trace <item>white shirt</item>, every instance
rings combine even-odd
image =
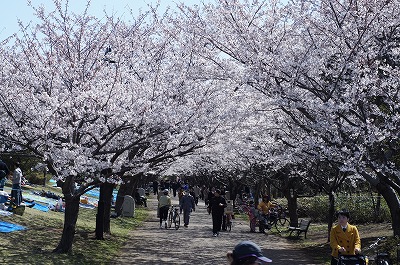
[[[21,180],[23,175],[21,170],[19,167],[15,169],[13,173],[12,184],[21,184]]]

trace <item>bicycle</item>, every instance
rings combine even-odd
[[[283,229],[288,227],[290,223],[290,222],[286,217],[286,213],[282,206],[278,205],[277,204],[274,208],[270,209],[268,216],[268,223],[270,227],[275,227],[275,228],[280,234],[283,230]]]
[[[172,226],[173,223],[176,230],[178,230],[180,226],[180,222],[179,207],[172,205],[171,206],[169,210],[168,219],[168,228],[171,228]]]
[[[378,239],[365,250],[367,251],[373,249],[374,251],[374,255],[376,255],[372,258],[369,258],[369,264],[384,265],[391,265],[392,263],[390,259],[389,254],[386,252],[380,252],[378,246],[379,248],[379,243],[386,239],[383,237],[379,237],[381,238],[376,238]],[[374,263],[371,262],[373,261]]]

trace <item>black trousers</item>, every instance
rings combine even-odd
[[[332,255],[331,260],[331,265],[337,265],[338,264],[338,260],[334,257]]]
[[[223,219],[223,213],[212,213],[213,230],[213,234],[218,233],[220,230],[221,232],[221,227]]]
[[[168,216],[169,206],[162,206],[164,207],[160,207],[159,212],[160,219],[160,223],[161,225],[163,220],[167,220]]]

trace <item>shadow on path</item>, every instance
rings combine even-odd
[[[157,200],[151,197],[148,201],[148,205],[150,212],[149,218],[142,226],[131,232],[131,238],[122,249],[120,255],[110,264],[158,264],[163,265],[190,264],[194,265],[201,264],[227,264],[226,257],[227,251],[232,250],[235,245],[243,240],[251,240],[260,246],[263,250],[265,256],[273,260],[271,264],[292,265],[318,265],[310,260],[301,250],[296,250],[294,244],[281,237],[274,235],[255,233],[250,233],[250,229],[248,225],[245,221],[239,221],[235,220],[231,232],[221,232],[219,237],[212,237],[212,224],[211,217],[207,212],[203,201],[200,200],[195,212],[191,214],[190,222],[188,228],[183,228],[183,216],[181,216],[181,226],[178,231],[173,228],[167,229],[159,229],[159,221],[156,215]],[[173,198],[173,204],[178,204],[177,198]]]

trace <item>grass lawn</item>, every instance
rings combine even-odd
[[[22,216],[14,215],[5,217],[0,215],[0,220],[26,226],[26,230],[0,234],[0,264],[107,264],[114,256],[118,255],[119,250],[129,237],[129,232],[142,223],[148,215],[146,208],[136,208],[135,214],[135,218],[111,218],[111,235],[105,235],[105,240],[94,240],[95,236],[95,222],[97,209],[90,209],[80,208],[72,254],[54,254],[52,252],[57,246],[61,238],[63,226],[64,214],[60,212],[49,211],[49,213],[26,207],[24,214]],[[59,190],[53,189],[49,187],[32,188],[42,190],[40,189],[50,190],[61,195]]]

